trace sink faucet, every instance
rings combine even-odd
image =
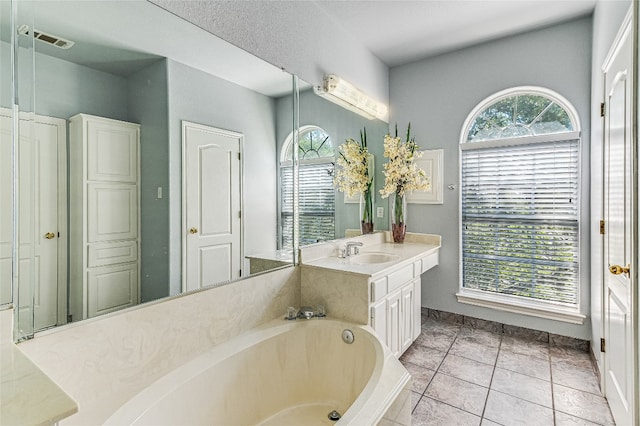
[[[353,247],[353,254],[356,255],[359,253],[359,247],[363,246],[363,242],[347,242],[346,245],[345,251],[346,257],[348,257],[352,254],[351,250]]]

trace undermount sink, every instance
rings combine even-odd
[[[384,253],[363,253],[349,257],[350,263],[355,264],[377,264],[389,262],[399,259],[399,255]]]

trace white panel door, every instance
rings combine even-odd
[[[605,224],[604,247],[604,333],[606,345],[604,356],[604,390],[616,423],[622,425],[632,424],[633,415],[634,379],[637,369],[633,361],[633,343],[631,289],[633,284],[629,270],[632,264],[632,237],[634,230],[632,224],[632,113],[632,32],[629,18],[623,27],[604,67],[605,89],[606,100],[605,105],[604,200]]]
[[[19,226],[20,244],[19,249],[20,315],[33,316],[35,331],[66,323],[66,124],[64,120],[35,116],[34,120],[19,120]],[[1,200],[3,208],[0,229],[0,273],[2,301],[10,297],[11,269],[11,181],[11,118],[0,114],[0,132],[2,136],[1,170],[2,176]],[[24,319],[25,323],[30,323],[30,319]]]
[[[187,122],[183,122],[183,225],[184,229],[183,290],[188,291],[210,285],[235,279],[241,277],[241,184],[240,152],[243,135],[210,127]]]

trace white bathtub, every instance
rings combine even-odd
[[[376,338],[368,327],[327,319],[312,319],[292,321],[277,320],[249,332],[219,346],[187,363],[158,380],[129,401],[111,416],[105,424],[118,425],[313,425],[335,424],[370,425],[390,423],[397,424],[410,424],[410,375]],[[356,338],[352,344],[343,343],[342,332],[346,329],[351,330]],[[338,422],[329,420],[328,415],[333,409],[343,415]]]

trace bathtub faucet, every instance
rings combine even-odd
[[[298,314],[298,318],[309,319],[313,318],[315,315],[312,307],[308,306],[302,306],[299,311]]]
[[[347,257],[352,255],[351,249],[353,248],[353,254],[355,255],[359,254],[359,247],[363,246],[363,242],[347,242],[346,244],[345,253]]]

